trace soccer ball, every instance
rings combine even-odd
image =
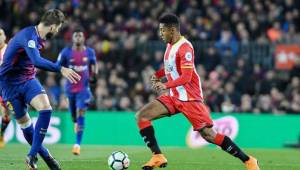
[[[129,158],[127,154],[121,151],[116,151],[114,152],[110,155],[108,159],[108,163],[109,167],[113,170],[124,170],[128,168],[130,163],[130,162]]]

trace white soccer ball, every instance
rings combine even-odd
[[[113,170],[124,170],[128,168],[130,164],[130,162],[129,158],[127,154],[121,151],[116,151],[114,152],[110,155],[108,159],[108,163],[109,167]]]

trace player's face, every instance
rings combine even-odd
[[[50,25],[49,31],[46,35],[46,39],[50,39],[57,34],[60,30],[62,26],[62,24],[57,25],[53,24],[54,25]]]
[[[172,39],[173,33],[173,28],[171,27],[169,27],[162,23],[160,23],[159,26],[159,31],[161,39],[166,43],[170,43]]]
[[[6,37],[6,36],[3,29],[0,29],[0,45],[5,43]]]
[[[73,43],[77,45],[78,46],[83,44],[85,39],[84,36],[83,32],[74,32],[72,37]]]

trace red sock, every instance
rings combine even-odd
[[[138,121],[138,126],[140,130],[141,130],[152,125],[151,121],[140,121],[139,123]]]
[[[216,138],[215,136],[214,142],[216,145],[221,146],[224,140],[224,136],[225,137],[223,134],[217,133]]]

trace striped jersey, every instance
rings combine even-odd
[[[183,85],[175,87],[170,88],[170,95],[175,97],[182,101],[203,101],[203,95],[201,85],[200,78],[196,71],[194,63],[194,50],[192,45],[187,39],[182,36],[179,41],[174,44],[167,43],[167,47],[164,56],[164,69],[168,82],[171,81],[175,80],[180,77],[182,73],[182,69],[189,68],[193,69],[191,81]]]

